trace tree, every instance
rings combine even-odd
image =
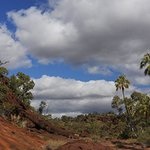
[[[40,114],[42,114],[44,109],[47,105],[45,101],[41,101],[40,106],[39,104],[39,109],[38,110]]]
[[[150,77],[150,53],[146,53],[148,54],[145,54],[141,61],[140,66],[141,70],[143,68],[146,68],[144,72],[145,75],[149,75]]]
[[[31,80],[29,76],[24,74],[25,73],[19,72],[16,76],[14,75],[11,76],[10,79],[9,85],[10,87],[13,91],[18,97],[20,99],[27,105],[30,105],[30,100],[34,99],[33,98],[33,96],[31,92],[31,91],[33,88],[35,84],[34,84],[33,80]]]
[[[5,61],[7,62],[2,62],[0,59],[0,76],[2,77],[8,75],[8,71],[5,67],[1,66],[5,64],[9,62]]]
[[[116,90],[117,92],[120,88],[121,89],[123,98],[124,101],[125,98],[125,92],[124,94],[125,88],[129,88],[129,84],[130,84],[129,80],[127,80],[125,75],[120,75],[122,76],[119,76],[115,82]]]
[[[125,88],[129,88],[129,84],[130,84],[129,80],[127,80],[125,75],[120,75],[115,82],[116,90],[117,91],[120,89],[122,92],[123,99],[125,106],[127,114],[128,116],[128,110],[125,98],[125,94],[124,91],[125,93]]]
[[[148,95],[138,92],[133,92],[131,95],[132,100],[134,101],[135,111],[135,116],[137,119],[138,117],[140,121],[144,119],[146,122],[147,123],[150,118],[150,97]]]
[[[1,66],[0,69],[0,74],[1,76],[5,76],[8,75],[8,70],[4,67]]]
[[[118,97],[120,96],[114,96],[112,102],[111,106],[113,107],[111,108],[118,109],[116,110],[120,113],[118,114],[121,115],[123,109],[122,106],[122,100]]]
[[[2,106],[3,105],[3,101],[5,98],[7,91],[8,90],[6,85],[4,84],[6,80],[5,76],[8,75],[8,71],[5,67],[1,66],[5,64],[8,62],[4,62],[0,61],[0,105]]]
[[[117,91],[120,89],[122,91],[123,103],[125,107],[126,113],[126,121],[128,126],[129,124],[129,128],[133,131],[135,135],[133,136],[137,136],[135,132],[136,130],[136,128],[135,128],[133,123],[132,120],[130,112],[131,112],[130,110],[132,107],[132,102],[130,101],[131,100],[125,97],[125,93],[123,92],[125,92],[125,88],[129,88],[129,85],[130,83],[128,79],[127,80],[125,75],[120,75],[122,76],[119,76],[115,82],[116,90]]]

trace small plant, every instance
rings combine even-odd
[[[22,128],[26,128],[27,121],[25,120],[21,121],[20,121],[18,125]]]
[[[96,135],[94,135],[91,137],[94,143],[97,143],[100,139],[100,137]]]
[[[119,138],[123,139],[127,139],[130,138],[131,134],[131,132],[128,126],[125,127],[125,128],[119,136]]]
[[[18,126],[22,128],[26,128],[27,120],[24,120],[23,117],[22,119],[20,115],[12,114],[10,116],[10,120],[14,123],[18,125]]]

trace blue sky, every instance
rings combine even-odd
[[[30,58],[33,66],[28,68],[29,67],[16,68],[10,69],[10,74],[15,74],[20,71],[25,73],[31,76],[32,77],[38,78],[42,76],[44,74],[51,76],[60,76],[64,78],[73,78],[79,80],[85,81],[102,79],[109,80],[114,80],[118,75],[119,71],[117,71],[113,74],[107,76],[102,74],[97,73],[95,74],[89,74],[83,65],[74,65],[68,62],[69,63],[63,62],[57,62],[49,64],[44,65],[37,62],[38,61],[29,55]],[[33,6],[35,6],[39,8],[44,8],[44,10],[47,9],[48,1],[32,0],[24,0],[22,1],[18,0],[14,0],[11,2],[7,0],[6,0],[1,3],[1,10],[0,19],[2,24],[6,24],[6,25],[10,31],[12,31],[14,35],[16,29],[12,22],[8,19],[7,14],[8,12],[13,11],[18,11],[22,9],[27,9]]]
[[[15,74],[20,71],[30,75],[36,84],[35,88],[33,91],[35,98],[32,103],[37,108],[41,100],[46,100],[49,105],[48,108],[51,113],[59,115],[62,114],[74,114],[92,112],[96,111],[101,112],[112,110],[110,108],[112,97],[116,94],[115,90],[114,81],[120,74],[125,74],[132,84],[130,89],[127,92],[127,94],[135,90],[141,90],[145,89],[145,93],[149,88],[150,81],[149,77],[145,77],[142,70],[139,69],[139,64],[141,59],[145,53],[149,52],[150,44],[149,45],[150,33],[149,27],[150,23],[149,19],[150,15],[149,0],[128,0],[124,1],[114,0],[112,1],[106,0],[78,0],[16,0],[10,1],[6,0],[2,0],[0,7],[0,50],[1,60],[8,60],[11,62],[6,66],[9,68],[10,74]],[[68,109],[67,105],[70,105],[70,109]]]

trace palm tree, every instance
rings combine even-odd
[[[125,97],[125,88],[129,88],[129,85],[130,83],[128,79],[127,80],[125,75],[120,75],[115,82],[116,90],[117,91],[120,89],[122,92],[123,100],[125,107],[127,115],[127,120],[129,120],[129,112],[128,108],[127,99]]]
[[[120,88],[121,89],[123,98],[124,101],[125,97],[125,93],[124,92],[125,88],[129,88],[129,84],[130,84],[129,80],[127,80],[125,75],[120,75],[115,82],[116,90],[117,92]]]
[[[144,72],[145,75],[149,75],[150,77],[150,53],[146,53],[148,54],[145,54],[141,61],[140,66],[141,70],[143,68],[146,68]]]
[[[131,104],[129,99],[125,97],[125,93],[123,92],[125,92],[125,88],[129,88],[130,82],[128,79],[127,80],[125,75],[120,75],[116,81],[115,80],[116,91],[118,91],[120,89],[122,91],[123,101],[125,107],[126,113],[127,114],[126,117],[127,124],[128,124],[132,132],[133,130],[135,137],[137,137],[136,132],[136,128],[133,123],[130,112],[132,111],[128,109],[131,109]]]

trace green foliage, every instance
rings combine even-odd
[[[143,68],[145,68],[144,74],[147,75],[149,75],[150,77],[150,53],[146,53],[148,54],[145,54],[141,61],[140,66],[141,70]]]
[[[4,62],[0,61],[0,75],[1,75],[5,76],[8,75],[8,71],[5,67],[1,66],[5,64],[8,63],[8,61]]]
[[[122,108],[123,104],[125,109],[124,115],[125,113],[125,118],[127,126],[120,136],[124,138],[133,137],[137,137],[138,135],[138,130],[143,130],[143,126],[144,127],[148,125],[148,121],[150,118],[150,98],[148,95],[137,92],[134,92],[132,93],[130,98],[125,97],[124,90],[124,89],[129,87],[130,82],[128,81],[124,75],[123,76],[119,76],[119,77],[116,81],[115,80],[116,90],[121,89],[123,97],[123,99],[115,95],[112,101],[112,108],[114,108],[118,110],[120,116],[123,106]],[[146,60],[148,59],[146,55]]]
[[[19,109],[17,108],[16,104],[10,103],[11,99],[8,103],[7,99],[9,98],[9,94],[13,92],[13,94],[15,94],[18,99],[22,100],[23,103],[29,106],[30,105],[30,101],[33,97],[33,96],[30,90],[33,89],[34,85],[34,83],[30,78],[30,77],[20,72],[15,76],[14,75],[9,78],[8,76],[7,78],[8,72],[8,71],[5,67],[1,66],[5,64],[8,62],[1,62],[0,60],[0,114],[5,116],[6,117],[11,118],[10,116],[13,114],[17,114],[19,113]]]
[[[31,92],[31,91],[33,88],[35,84],[34,84],[33,80],[31,80],[29,76],[24,74],[24,73],[19,72],[16,76],[14,75],[10,77],[10,81],[9,86],[18,97],[18,98],[22,100],[23,103],[29,106],[30,104],[30,100],[34,99],[33,98],[33,96]]]
[[[131,137],[131,129],[130,131],[127,125],[122,129],[122,131],[119,136],[120,139],[127,139]]]
[[[149,119],[150,121],[150,97],[148,95],[138,92],[133,92],[130,98],[124,98],[124,101],[123,101],[117,96],[114,97],[112,103],[112,108],[119,109],[120,105],[122,105],[122,103],[126,105],[126,110],[128,110],[128,114],[127,112],[124,112],[124,118],[126,121],[126,126],[122,131],[122,132],[119,137],[122,138],[136,137],[138,136],[138,132],[143,132],[146,126],[147,128],[150,124]],[[121,116],[120,113],[119,115]]]
[[[148,121],[150,118],[150,97],[148,95],[138,92],[133,92],[131,96],[132,100],[134,101],[135,117],[139,118],[141,120],[145,119],[143,120]]]
[[[18,114],[18,109],[15,105],[11,104],[8,102],[4,101],[0,106],[0,114],[6,116],[10,118],[11,114]]]
[[[146,146],[150,146],[150,127],[147,127],[144,131],[139,134],[138,141],[145,145]]]
[[[130,83],[128,79],[127,80],[125,75],[120,75],[122,76],[119,76],[115,82],[116,90],[118,91],[119,88],[122,92],[123,99],[123,103],[125,107],[127,115],[127,120],[129,121],[130,120],[129,117],[129,111],[127,106],[127,102],[125,98],[125,93],[124,92],[125,88],[129,88],[129,85]]]
[[[99,139],[102,138],[108,138],[106,137],[114,138],[112,137],[117,138],[121,134],[124,129],[126,125],[126,124],[123,119],[112,113],[101,114],[95,113],[89,113],[91,114],[81,115],[76,116],[78,117],[62,116],[61,119],[57,118],[51,119],[50,120],[51,123],[58,127],[65,128],[66,130],[70,130],[77,134],[81,135],[82,136],[87,136],[92,138],[95,137]]]
[[[8,75],[8,70],[4,67],[1,66],[0,69],[0,75],[4,75],[4,76]]]
[[[120,75],[122,76],[119,76],[115,82],[116,90],[118,91],[120,88],[122,91],[123,97],[124,99],[124,90],[125,88],[129,88],[129,85],[130,83],[128,79],[127,80],[125,75]]]
[[[8,90],[8,87],[6,85],[0,84],[0,104],[2,104],[6,97],[6,94]]]
[[[127,80],[125,75],[120,75],[122,76],[119,76],[115,82],[116,90],[119,90],[119,88],[122,92],[122,99],[123,97],[122,101],[119,97],[116,96],[114,97],[112,102],[112,106],[117,108],[120,114],[122,112],[122,108],[121,105],[124,105],[126,116],[125,121],[126,119],[126,122],[128,125],[131,131],[132,129],[135,130],[131,120],[133,119],[131,119],[130,110],[130,105],[131,107],[130,102],[131,102],[127,97],[126,99],[125,95],[124,91],[125,93],[125,88],[129,88],[129,85],[130,83],[128,79]]]
[[[111,107],[112,105],[112,108],[116,109],[119,113],[119,115],[122,114],[123,109],[122,105],[123,103],[122,99],[119,98],[119,96],[114,96],[112,102]]]

